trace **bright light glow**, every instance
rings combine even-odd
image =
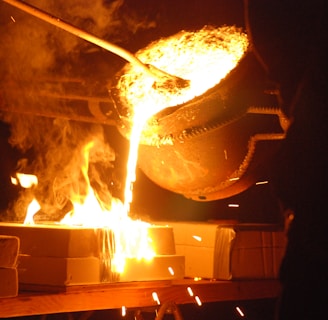
[[[240,307],[237,306],[236,309],[240,316],[243,317],[245,316],[243,312]]]
[[[195,300],[198,306],[201,306],[202,304],[202,303],[199,297],[197,296],[195,296]]]
[[[37,211],[39,211],[41,207],[36,199],[33,199],[31,203],[28,206],[26,215],[23,223],[26,224],[32,225],[34,224],[34,220],[33,218]]]
[[[113,231],[111,237],[104,239],[105,248],[112,251],[108,253],[103,252],[103,256],[111,259],[111,271],[119,273],[124,273],[125,262],[127,258],[136,258],[137,260],[144,259],[150,261],[155,255],[155,251],[148,232],[150,224],[139,220],[133,220],[128,216],[128,212],[122,202],[118,199],[112,198],[110,211],[106,209],[106,204],[102,204],[91,187],[88,175],[89,161],[89,154],[94,145],[92,141],[84,146],[82,151],[84,160],[81,166],[81,172],[87,185],[87,195],[81,198],[81,195],[73,193],[70,197],[74,207],[72,211],[66,214],[62,220],[60,224],[71,225],[85,226],[97,228],[107,228]]]
[[[206,27],[196,32],[181,31],[179,34],[153,43],[148,47],[137,52],[136,56],[142,61],[168,73],[190,81],[190,87],[182,88],[159,86],[154,85],[154,78],[145,73],[133,64],[129,64],[124,68],[125,72],[118,82],[118,88],[120,99],[126,103],[127,107],[131,112],[129,119],[131,120],[130,145],[123,202],[118,199],[112,198],[111,203],[103,203],[92,188],[89,179],[89,158],[91,150],[96,147],[93,141],[86,144],[81,150],[82,163],[80,165],[81,177],[81,192],[73,190],[65,194],[73,205],[73,209],[61,220],[61,224],[92,227],[108,231],[104,232],[103,249],[110,252],[102,252],[104,258],[110,259],[110,271],[123,273],[126,259],[131,258],[151,260],[156,254],[148,233],[150,225],[145,222],[132,220],[129,216],[130,212],[130,206],[133,200],[133,185],[136,179],[136,169],[139,143],[141,138],[145,133],[145,128],[148,121],[152,116],[164,108],[181,104],[202,94],[220,82],[237,64],[248,47],[247,36],[237,28],[224,26],[220,28]],[[29,177],[29,182],[24,181],[28,174],[21,177],[17,174],[21,186],[27,188],[37,184],[37,176]],[[26,216],[28,223],[33,222],[33,214],[29,211]],[[35,213],[38,209],[34,202],[30,210]],[[153,297],[160,305],[157,295],[154,291]]]
[[[152,295],[154,301],[157,302],[158,305],[160,305],[160,301],[156,292],[153,292]]]
[[[35,186],[39,183],[38,182],[37,176],[30,174],[16,173],[16,177],[18,178],[12,177],[11,176],[11,181],[14,185],[18,185],[18,184],[24,188],[32,188],[30,187]]]
[[[32,187],[37,185],[38,184],[38,180],[37,176],[30,174],[16,173],[17,178],[13,177],[11,177],[11,182],[15,185],[19,185],[26,189],[32,188]],[[40,209],[41,208],[37,200],[34,198],[29,204],[27,207],[26,212],[25,218],[23,223],[26,224],[34,224],[34,216]]]
[[[122,317],[125,317],[126,315],[126,308],[127,307],[123,306],[122,305],[121,312]]]
[[[188,287],[187,290],[190,296],[194,296],[193,289],[192,291],[191,287]]]
[[[140,67],[130,64],[126,65],[125,72],[118,81],[118,88],[122,99],[136,114],[140,110],[149,115],[154,114],[167,107],[179,105],[188,101],[204,93],[210,88],[219,83],[237,64],[247,49],[248,45],[248,40],[246,34],[236,27],[230,26],[226,26],[218,28],[206,26],[200,30],[195,32],[182,31],[176,35],[158,40],[147,47],[137,52],[136,56],[142,61],[168,73],[190,81],[190,86],[182,89],[180,88],[159,88],[153,85],[155,79],[139,69]]]
[[[200,277],[194,277],[194,281],[199,281],[203,278]]]
[[[256,182],[256,185],[259,185],[268,184],[268,183],[267,179],[266,181],[262,181]]]
[[[241,178],[238,177],[234,177],[236,178],[230,178],[229,181],[237,181]]]
[[[196,240],[200,242],[202,241],[202,237],[201,236],[193,235],[192,237]]]

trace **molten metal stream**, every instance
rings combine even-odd
[[[157,80],[156,86],[164,87],[169,91],[172,87],[179,88],[185,88],[189,86],[189,81],[169,74],[150,65],[147,65],[142,62],[130,52],[114,44],[99,38],[72,25],[42,10],[24,2],[16,0],[3,0],[4,2],[9,4],[44,21],[60,28],[74,35],[98,46],[119,56],[134,65],[138,66],[147,74]]]

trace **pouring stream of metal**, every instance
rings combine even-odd
[[[153,77],[156,82],[156,86],[168,89],[175,87],[178,88],[185,88],[189,86],[189,81],[167,73],[151,65],[146,65],[130,52],[112,43],[99,38],[66,22],[42,10],[24,2],[17,0],[4,0],[2,1],[13,6],[42,20],[62,29],[78,37],[96,45],[106,50],[119,56],[134,65],[141,67],[143,71]]]

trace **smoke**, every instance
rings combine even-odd
[[[111,176],[116,155],[115,151],[110,147],[104,134],[103,126],[97,125],[87,125],[66,120],[56,119],[36,118],[33,122],[36,127],[26,127],[26,123],[31,123],[31,121],[25,122],[22,116],[18,121],[18,116],[12,126],[12,134],[9,142],[23,150],[29,150],[28,156],[17,163],[17,171],[37,175],[39,184],[30,190],[22,190],[18,201],[13,204],[13,210],[20,221],[25,215],[27,205],[34,196],[41,205],[41,215],[46,215],[40,219],[56,220],[70,208],[72,198],[78,196],[82,199],[87,195],[89,184],[93,187],[102,203],[109,209],[111,204],[111,194],[110,190]],[[86,163],[84,150],[87,143],[92,143]],[[83,165],[88,168],[88,180],[83,173]],[[44,129],[47,124],[47,130],[40,133],[40,129]]]
[[[83,149],[87,143],[93,142],[93,146],[90,150],[88,171],[90,182],[100,200],[109,210],[112,196],[110,191],[111,177],[118,152],[111,147],[111,137],[107,136],[103,126],[99,124],[81,123],[68,120],[70,111],[62,100],[51,98],[51,94],[67,93],[67,86],[73,86],[74,93],[80,95],[96,95],[98,91],[107,92],[107,80],[114,75],[122,62],[100,48],[4,3],[0,3],[0,71],[2,75],[0,93],[0,108],[8,107],[15,112],[0,112],[0,119],[10,125],[11,133],[9,144],[22,152],[23,157],[17,164],[17,171],[34,174],[38,177],[39,184],[30,190],[23,190],[10,209],[15,213],[15,220],[20,220],[24,217],[27,203],[35,196],[41,205],[41,212],[46,215],[46,219],[55,220],[70,206],[70,196],[74,193],[84,196],[86,192],[88,183],[80,170],[84,161]],[[139,29],[153,28],[155,23],[127,9],[123,0],[105,1],[98,0],[92,1],[76,0],[72,1],[60,0],[34,0],[29,3],[103,39],[122,44]],[[41,117],[36,114],[49,114],[53,111],[65,117]],[[81,102],[79,113],[86,113]]]
[[[66,72],[70,72],[68,65],[78,58],[83,53],[103,50],[96,46],[52,25],[16,8],[4,3],[0,3],[0,28],[1,36],[0,49],[1,66],[4,70],[4,74],[7,79],[23,79],[35,77],[39,74],[46,74],[51,70],[55,70],[67,68]],[[78,0],[67,1],[63,0],[35,0],[28,3],[42,10],[98,37],[123,46],[131,36],[141,29],[155,28],[156,24],[152,19],[139,15],[122,0],[115,0],[111,1],[101,0],[90,1]],[[82,65],[78,66],[83,69]]]

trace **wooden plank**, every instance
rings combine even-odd
[[[196,303],[195,297],[198,296],[202,303],[221,301],[246,300],[268,298],[273,298],[278,296],[280,290],[280,286],[278,280],[224,281],[212,281],[174,280],[172,281],[164,281],[125,283],[101,285],[97,288],[94,286],[85,286],[73,291],[68,292],[54,293],[27,292],[21,293],[15,298],[10,298],[0,299],[0,318],[6,318],[22,316],[59,313],[80,311],[114,309],[123,307],[131,308],[156,307],[159,303],[152,298],[155,291],[161,304],[167,301],[172,301],[178,304],[192,304]],[[194,295],[190,296],[190,287]]]

